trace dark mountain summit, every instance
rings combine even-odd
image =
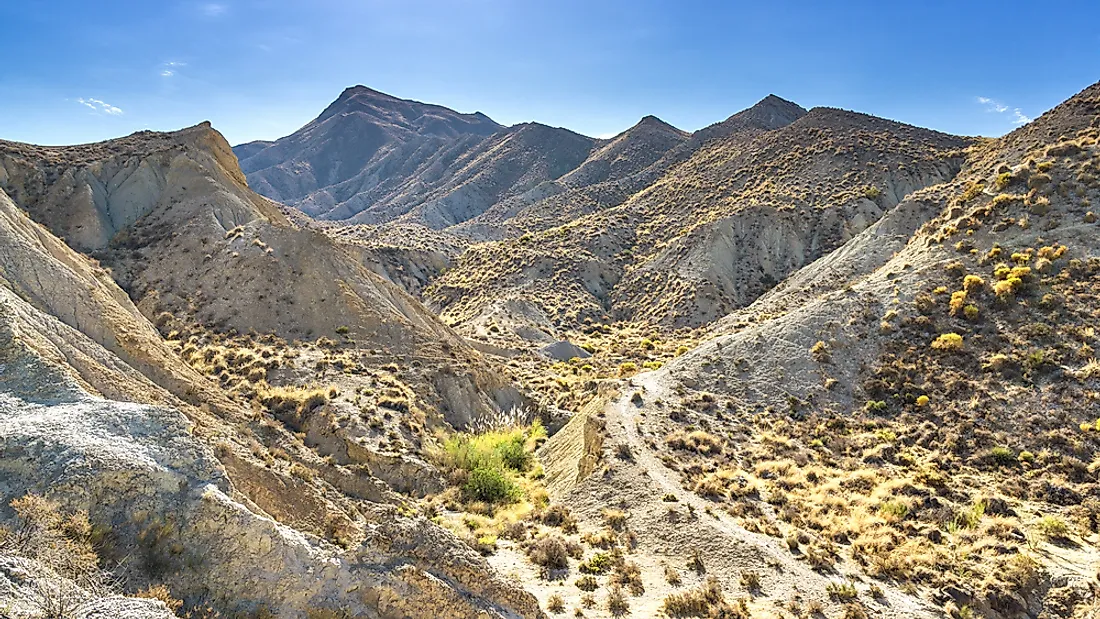
[[[359,85],[346,90],[314,120],[291,135],[270,143],[256,142],[240,145],[234,149],[251,185],[259,192],[275,200],[292,204],[307,202],[319,205],[310,214],[321,214],[321,206],[333,206],[342,200],[324,190],[364,174],[378,183],[419,163],[448,143],[469,138],[474,142],[502,128],[483,114],[460,114],[444,107],[400,99]]]

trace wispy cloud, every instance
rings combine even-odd
[[[1028,116],[1023,114],[1020,108],[1016,108],[1010,107],[996,100],[986,97],[976,97],[977,102],[985,107],[986,111],[1001,114],[1010,113],[1012,120],[1012,124],[1025,124],[1033,120]]]
[[[97,112],[101,112],[115,116],[123,115],[124,111],[120,108],[95,98],[78,98],[76,101],[80,104],[85,106]]]
[[[223,15],[227,10],[227,5],[215,3],[208,3],[200,5],[200,11],[204,16],[213,18]]]
[[[176,74],[178,68],[187,66],[188,63],[176,61],[170,61],[160,64],[160,75],[165,78],[172,77]]]

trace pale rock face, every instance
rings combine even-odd
[[[124,565],[134,580],[151,573],[186,601],[229,600],[229,608],[254,609],[262,603],[279,617],[297,617],[306,608],[343,608],[361,617],[416,617],[427,608],[437,617],[539,616],[534,599],[489,575],[482,559],[451,536],[424,520],[410,521],[397,515],[395,508],[378,506],[372,538],[348,552],[256,513],[234,498],[232,485],[210,449],[192,437],[193,426],[179,411],[166,407],[120,402],[89,396],[80,389],[78,379],[66,369],[37,355],[22,332],[8,328],[0,333],[0,373],[4,390],[0,399],[0,504],[31,492],[47,495],[70,510],[87,509],[93,522],[109,527],[116,542],[109,552],[117,558],[130,557]],[[4,307],[25,305],[21,300],[6,297]],[[68,329],[51,318],[44,318],[58,329]]]
[[[47,568],[32,560],[0,555],[0,607],[8,618],[15,619],[36,619],[42,615],[41,604],[41,591],[63,591],[71,597],[72,609],[66,617],[70,619],[172,619],[176,617],[162,602],[148,599],[129,598],[121,596],[99,597],[80,589],[77,585],[58,576]]]

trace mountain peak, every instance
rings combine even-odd
[[[343,91],[338,99],[344,99],[360,95],[380,95],[385,97],[394,98],[392,96],[382,92],[360,84],[349,87]]]
[[[781,127],[791,123],[807,113],[806,109],[795,103],[772,94],[769,94],[751,107],[735,115],[767,129],[772,129]]]
[[[763,130],[768,131],[785,127],[807,114],[807,110],[796,104],[770,93],[752,106],[734,114],[725,120],[701,129],[693,134],[693,139],[697,141],[706,141],[745,131]]]
[[[645,115],[632,129],[643,128],[667,131],[673,131],[679,133],[683,131],[653,115]]]
[[[362,115],[377,123],[402,126],[419,131],[442,130],[446,134],[469,132],[485,135],[495,132],[501,126],[483,113],[464,114],[442,106],[398,97],[361,85],[356,85],[347,88],[315,119],[315,123],[325,122],[333,117],[354,113]]]

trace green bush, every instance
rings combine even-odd
[[[521,497],[522,491],[508,473],[498,468],[490,467],[480,467],[471,471],[462,489],[464,497],[468,500],[474,500],[493,504],[515,502]]]
[[[1063,539],[1067,537],[1069,532],[1069,528],[1065,521],[1056,516],[1046,515],[1039,520],[1036,526],[1042,535],[1048,539]]]
[[[879,510],[880,515],[885,519],[889,521],[897,521],[904,520],[908,514],[909,508],[905,503],[895,500],[889,500],[880,505]]]
[[[522,437],[513,437],[497,445],[495,451],[499,456],[504,466],[509,469],[520,472],[524,472],[530,469],[533,462],[533,455],[526,450],[525,442]]]
[[[990,455],[996,464],[1003,466],[1009,466],[1014,465],[1017,461],[1017,457],[1014,451],[1010,448],[1003,446],[995,446],[990,451]]]
[[[520,429],[489,432],[477,435],[459,434],[449,438],[444,442],[443,464],[450,467],[470,471],[480,468],[505,468],[518,472],[526,472],[533,464],[533,455],[528,448],[526,433]]]
[[[582,573],[591,574],[606,574],[612,569],[613,563],[612,557],[606,553],[596,553],[586,561],[580,564],[578,568]]]

